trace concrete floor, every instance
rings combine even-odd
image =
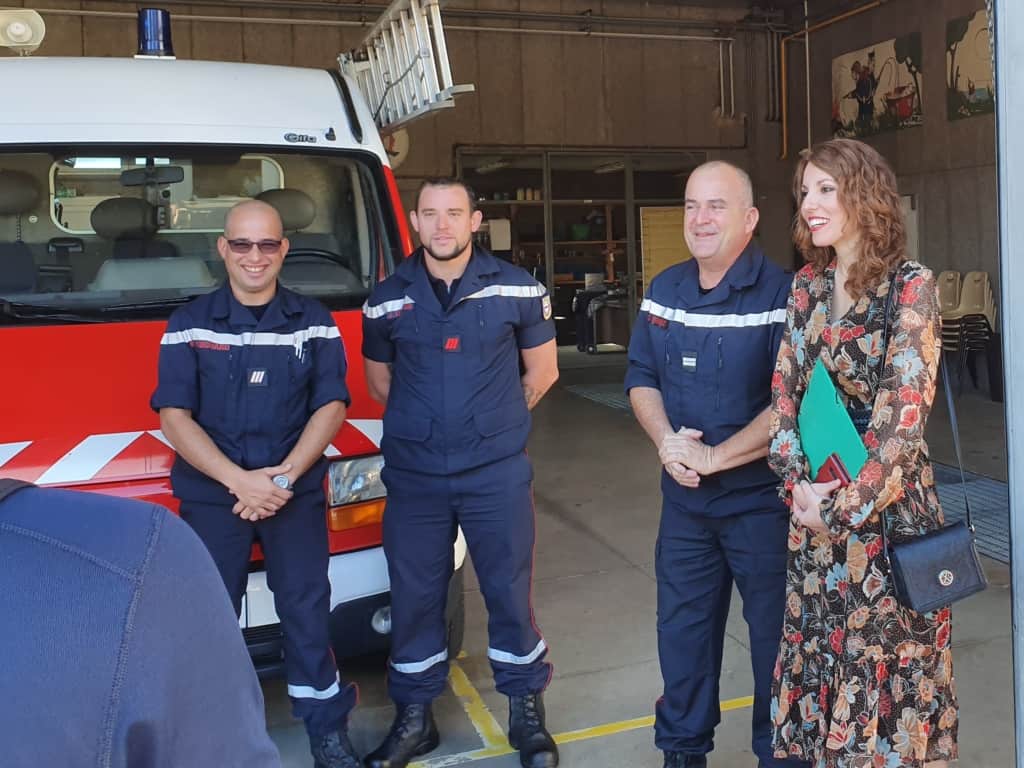
[[[546,696],[549,727],[562,743],[562,765],[592,768],[658,768],[663,762],[654,748],[650,717],[661,686],[656,653],[653,556],[660,501],[657,454],[630,414],[595,403],[564,391],[567,384],[622,381],[624,355],[585,356],[564,352],[561,381],[536,410],[530,452],[534,462],[538,534],[534,594],[537,619],[549,645],[556,673]],[[955,664],[961,702],[961,767],[1006,768],[1013,763],[1013,736],[1009,568],[987,561],[992,588],[954,608]],[[467,578],[467,627],[464,656],[453,670],[450,688],[434,707],[443,739],[441,747],[418,765],[433,768],[466,764],[481,768],[513,768],[520,763],[504,741],[507,717],[506,699],[495,691],[486,659],[486,615],[474,577]],[[754,768],[756,761],[750,750],[749,697],[752,691],[746,628],[736,598],[728,626],[720,695],[731,709],[723,713],[710,763],[715,768]],[[384,689],[384,660],[376,657],[345,664],[344,676],[359,683],[362,698],[351,725],[353,742],[362,753],[374,748],[389,727],[392,711]],[[1001,408],[968,393],[960,400],[970,469],[1005,479]],[[302,725],[291,719],[282,681],[265,683],[269,729],[288,768],[312,765]],[[937,415],[933,425],[933,454],[942,461],[952,457]]]

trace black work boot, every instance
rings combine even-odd
[[[510,745],[520,753],[520,763],[525,768],[553,768],[559,765],[559,758],[556,744],[545,726],[545,713],[542,695],[538,693],[522,696],[509,696],[509,731],[508,736]]]
[[[310,736],[311,750],[314,760],[315,768],[362,768],[360,760],[349,740],[346,729],[340,729],[325,736],[319,737]]]
[[[439,745],[440,739],[430,704],[396,705],[396,716],[389,732],[383,743],[364,759],[366,768],[405,768],[413,758],[429,753]]]
[[[705,755],[688,753],[673,751],[665,751],[664,768],[707,768],[707,760]]]

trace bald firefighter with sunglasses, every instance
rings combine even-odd
[[[178,453],[170,477],[182,518],[196,531],[211,553],[238,613],[246,589],[251,546],[258,539],[264,555],[268,582],[283,629],[287,684],[295,716],[304,720],[317,768],[359,768],[360,762],[347,735],[348,714],[357,701],[355,687],[341,683],[329,640],[328,538],[324,517],[325,448],[341,426],[350,400],[345,382],[346,360],[339,330],[324,305],[279,286],[278,278],[288,247],[278,210],[266,203],[252,199],[230,209],[217,248],[226,268],[227,281],[216,290],[174,311],[160,345],[159,380],[150,405],[159,412],[162,431]]]

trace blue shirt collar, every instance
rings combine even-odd
[[[699,288],[699,270],[695,258],[685,263],[686,267],[677,286],[677,292],[686,302],[686,306],[699,306],[716,304],[725,300],[734,291],[740,291],[755,285],[764,267],[765,256],[759,245],[752,240],[728,270],[718,285],[707,294],[701,294]]]
[[[424,259],[422,246],[397,266],[395,274],[405,283],[405,292],[425,309],[436,305],[439,312],[441,308],[430,280]],[[485,278],[500,273],[501,267],[496,257],[486,250],[474,245],[469,262],[458,284],[449,304],[449,309],[453,308],[462,298],[476,291],[486,282]]]
[[[229,281],[225,280],[214,294],[212,306],[212,315],[214,319],[227,320],[231,327],[256,327],[257,325],[269,328],[281,327],[287,324],[287,319],[301,313],[302,308],[297,296],[278,282],[277,289],[261,320],[257,322],[255,316],[242,304],[236,299],[231,289]]]

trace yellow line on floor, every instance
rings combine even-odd
[[[556,743],[563,744],[602,737],[654,726],[654,716],[648,716],[634,719],[620,721],[578,730],[561,733],[554,736]],[[753,705],[753,697],[749,696],[723,701],[719,704],[722,712],[749,707]]]
[[[453,691],[459,699],[463,708],[482,740],[485,748],[507,747],[507,736],[483,700],[480,694],[470,681],[465,672],[457,662],[453,662],[450,666],[449,681]]]
[[[481,749],[450,755],[441,756],[413,764],[410,768],[447,768],[510,754],[514,752],[504,739],[506,738],[499,725],[500,739],[497,743],[491,743]],[[564,744],[609,736],[653,726],[654,716],[646,716],[557,734],[553,737],[557,743]],[[495,726],[496,722],[477,692],[469,682],[461,668],[453,663],[451,679],[452,688],[459,696],[468,715],[473,719],[468,707],[467,700],[456,688],[462,681],[456,682],[456,669],[472,693],[480,703]],[[750,707],[753,703],[753,696],[748,696],[721,701],[720,708],[722,712]],[[480,728],[474,720],[474,725],[480,733]]]

